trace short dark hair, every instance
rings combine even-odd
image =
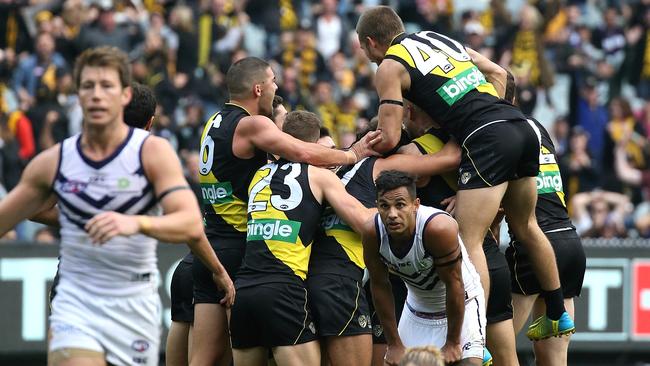
[[[416,199],[416,178],[413,176],[404,172],[395,170],[388,170],[380,173],[375,182],[376,189],[378,198],[385,193],[401,187],[406,187],[411,198]]]
[[[151,89],[145,85],[135,82],[131,83],[132,93],[132,97],[130,102],[124,109],[124,120],[126,124],[132,127],[144,129],[155,114],[156,106],[156,99]]]
[[[376,42],[382,45],[388,45],[393,39],[397,35],[404,32],[404,26],[401,19],[393,9],[387,6],[378,6],[369,8],[362,14],[357,23],[356,30],[359,40],[362,44],[366,44],[366,37],[370,37]]]
[[[331,137],[331,134],[328,128],[326,127],[320,127],[319,136],[319,138],[327,137]]]
[[[515,100],[516,84],[514,76],[510,70],[506,69],[507,75],[507,81],[506,83],[504,99],[509,102],[514,104]]]
[[[284,122],[282,131],[300,140],[307,142],[315,142],[319,139],[320,133],[320,121],[317,115],[311,112],[299,110],[288,113]]]
[[[94,67],[105,67],[114,69],[118,72],[122,88],[130,86],[132,77],[128,56],[118,48],[109,46],[103,46],[85,50],[76,60],[73,73],[76,89],[80,87],[82,69],[87,66]]]
[[[275,94],[272,104],[273,111],[272,116],[275,120],[275,118],[277,115],[277,109],[283,102],[284,101],[282,97]]]
[[[265,77],[265,71],[271,66],[265,61],[256,57],[246,57],[234,63],[227,72],[226,77],[226,84],[231,98],[235,98],[246,97],[254,84],[263,82]]]

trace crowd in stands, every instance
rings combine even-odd
[[[158,104],[153,133],[168,139],[177,149],[185,164],[189,181],[196,186],[199,142],[204,121],[222,107],[228,96],[224,86],[224,76],[232,62],[248,55],[257,56],[271,61],[277,78],[278,92],[288,110],[305,109],[316,112],[339,147],[346,147],[376,113],[379,104],[373,84],[374,66],[363,55],[354,29],[362,8],[374,5],[390,5],[398,11],[409,31],[433,30],[455,38],[514,72],[518,87],[516,99],[525,114],[532,115],[541,108],[556,112],[561,109],[553,104],[559,99],[567,106],[565,111],[537,116],[553,135],[561,168],[566,202],[579,232],[586,237],[650,237],[650,32],[650,0],[559,0],[537,1],[512,0],[470,1],[430,0],[55,0],[0,0],[0,196],[15,186],[26,163],[31,157],[81,130],[82,116],[71,73],[76,58],[83,49],[100,45],[114,45],[130,54],[135,81],[153,88]],[[18,239],[32,240],[34,232],[18,230]],[[566,89],[556,88],[559,79],[564,80]]]

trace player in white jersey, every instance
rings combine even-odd
[[[371,222],[367,223],[363,233],[364,259],[370,274],[370,282],[373,299],[388,345],[385,361],[389,364],[397,364],[407,347],[432,345],[440,347],[446,362],[451,363],[460,361],[460,365],[481,365],[485,340],[485,301],[478,274],[469,260],[464,246],[458,235],[457,223],[444,211],[420,205],[416,193],[414,178],[401,171],[383,171],[376,180],[378,214]],[[392,292],[388,278],[389,271],[398,276],[405,282],[408,292],[398,329],[395,318]]]
[[[20,221],[35,214],[53,194],[57,195],[60,206],[61,240],[60,280],[52,307],[48,360],[48,365],[157,365],[160,339],[160,300],[157,294],[158,280],[155,249],[157,240],[189,244],[192,249],[214,272],[220,285],[227,288],[233,286],[204,236],[202,222],[197,203],[183,176],[181,167],[174,151],[165,140],[151,136],[145,131],[128,127],[123,121],[123,109],[131,97],[128,57],[113,46],[86,50],[77,60],[74,74],[84,115],[83,131],[38,155],[26,168],[20,182],[0,203],[0,236]]]

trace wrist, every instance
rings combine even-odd
[[[344,151],[344,152],[346,156],[346,165],[351,165],[355,164],[358,160],[358,157],[356,153],[353,148],[349,148],[351,149]]]
[[[137,217],[139,232],[146,235],[146,234],[150,233],[152,226],[151,220],[148,216],[142,215],[137,216]]]

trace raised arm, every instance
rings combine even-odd
[[[23,172],[21,179],[16,187],[10,191],[4,199],[0,200],[0,237],[15,227],[19,222],[32,216],[39,211],[47,200],[51,193],[51,185],[54,179],[59,158],[59,154],[60,144],[53,147],[36,156],[27,166]]]
[[[369,209],[364,206],[355,198],[348,193],[340,179],[331,171],[321,168],[309,167],[310,185],[316,198],[320,196],[331,205],[339,217],[355,231],[361,233],[365,224],[377,210]]]
[[[380,102],[379,111],[378,110],[379,121],[377,130],[381,131],[382,136],[382,140],[373,147],[377,151],[381,153],[386,153],[392,150],[398,144],[401,134],[401,128],[403,120],[403,105],[398,104],[403,102],[402,89],[410,87],[410,79],[406,70],[399,62],[389,59],[385,59],[378,68],[375,77],[375,83]]]
[[[496,90],[499,97],[503,98],[505,95],[507,80],[507,71],[481,54],[467,47],[466,50],[472,59],[472,61],[484,75],[488,82],[492,83]]]
[[[465,310],[465,294],[461,268],[462,253],[458,237],[458,227],[456,221],[446,215],[441,214],[430,220],[425,229],[425,248],[432,257],[439,277],[446,287],[446,306],[448,325],[446,343],[441,349],[446,362],[451,363],[460,361],[462,354],[460,339]]]
[[[325,167],[332,166],[353,164],[364,157],[376,154],[370,147],[377,141],[375,137],[380,136],[379,132],[370,133],[348,151],[327,148],[318,144],[305,142],[295,138],[279,130],[270,119],[262,116],[250,116],[241,120],[236,131],[236,138],[243,139],[244,143],[248,141],[257,148],[271,154],[278,155],[288,160],[296,162],[305,162],[312,165]]]
[[[379,240],[377,237],[374,225],[374,219],[370,219],[364,226],[363,234],[363,248],[364,260],[370,275],[370,285],[374,307],[383,328],[388,347],[385,359],[385,363],[397,365],[404,353],[405,349],[398,332],[393,293],[386,266],[382,262],[379,256]]]

